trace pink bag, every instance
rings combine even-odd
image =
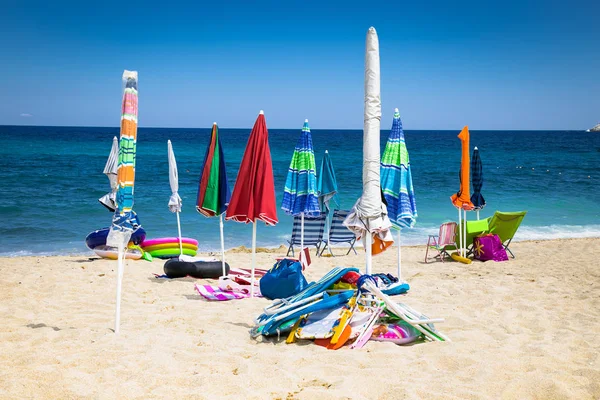
[[[506,252],[498,235],[494,234],[489,234],[485,235],[474,237],[473,251],[475,258],[481,261],[486,261],[490,260],[497,261],[507,261],[508,257]]]

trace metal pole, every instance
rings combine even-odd
[[[180,256],[183,255],[182,240],[180,223],[180,219],[179,212],[176,212],[177,221],[178,229],[178,233],[180,252]]]
[[[220,236],[221,242],[222,262],[222,276],[226,275],[225,259],[224,242],[224,232],[223,227],[224,229],[223,218],[223,214],[219,214],[220,226]]]
[[[367,230],[365,234],[365,239],[364,244],[365,242],[366,258],[366,274],[369,275],[372,273],[372,240],[371,233]]]
[[[462,211],[459,207],[458,212],[458,255],[462,256]]]
[[[123,240],[120,240],[118,248],[118,261],[117,282],[116,303],[115,326],[114,330],[115,334],[119,334],[120,328],[120,318],[121,298],[121,294],[123,274],[123,268],[124,270],[123,262],[125,256]]]
[[[299,254],[299,258],[300,260],[300,255],[303,251],[304,247],[304,213],[301,213],[301,245]]]
[[[465,210],[463,210],[464,214],[463,221],[464,228],[463,243],[464,248],[463,249],[463,257],[466,257],[467,253],[467,248],[468,244],[466,243],[467,231],[467,211]]]
[[[257,226],[256,221],[253,222],[252,241],[252,249],[251,270],[251,296],[253,299],[254,295],[254,277],[255,273],[256,255],[256,228],[257,230],[256,224]]]
[[[401,267],[401,245],[400,240],[401,236],[401,232],[399,229],[398,232],[397,244],[398,248],[398,267],[397,265],[398,272],[397,270],[399,282],[401,283],[403,282],[402,278]]]

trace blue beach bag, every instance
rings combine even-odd
[[[290,297],[304,290],[308,284],[302,272],[302,267],[300,262],[284,258],[276,263],[259,281],[261,294],[268,299],[277,299]]]

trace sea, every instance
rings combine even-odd
[[[109,182],[103,171],[114,137],[119,135],[119,127],[78,127],[0,126],[0,220],[3,226],[0,232],[0,256],[92,254],[83,241],[88,233],[110,225],[112,214],[97,201],[110,190]],[[487,203],[479,218],[489,217],[495,210],[528,212],[514,240],[536,240],[563,238],[600,237],[600,134],[578,131],[471,131],[471,149],[477,145],[482,160],[484,181],[482,193]],[[220,249],[218,218],[205,218],[195,208],[201,166],[211,129],[139,128],[138,133],[134,208],[149,238],[177,236],[176,216],[167,209],[170,192],[168,173],[167,140],[171,140],[177,161],[183,209],[180,215],[183,236],[198,239],[201,251],[215,251]],[[457,211],[450,202],[450,196],[458,190],[461,146],[457,131],[404,131],[409,152],[418,213],[415,228],[402,230],[402,245],[420,245],[427,243],[427,235],[436,233],[441,223],[457,219]],[[312,134],[318,172],[325,150],[329,151],[336,173],[342,209],[350,209],[359,197],[362,189],[362,130],[315,130]],[[269,141],[273,164],[279,223],[274,228],[260,223],[257,229],[257,246],[276,247],[286,243],[292,232],[292,218],[280,209],[286,173],[301,129],[269,129]],[[233,189],[251,127],[244,129],[220,129],[229,183]],[[224,226],[226,248],[251,245],[252,226],[229,221]],[[390,131],[381,130],[382,151]],[[470,212],[467,219],[476,219],[476,213]]]

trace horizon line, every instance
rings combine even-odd
[[[88,125],[36,125],[14,124],[0,124],[0,127],[41,127],[64,128],[110,128],[108,129],[120,128],[120,125],[112,126]],[[540,131],[557,132],[564,131],[587,132],[587,129],[475,129],[469,128],[469,131],[524,131],[535,132]],[[206,129],[211,130],[212,125],[205,127],[170,127],[148,126],[138,126],[138,128],[153,129]],[[405,131],[459,131],[463,128],[439,129],[424,128],[426,129],[402,129]],[[362,131],[364,128],[311,128],[311,131],[326,130],[349,130]],[[272,127],[267,129],[282,130],[301,130],[301,128],[282,128]],[[246,127],[239,128],[237,127],[227,127],[219,126],[220,129],[253,129]],[[387,131],[392,129],[379,129],[382,131]]]

